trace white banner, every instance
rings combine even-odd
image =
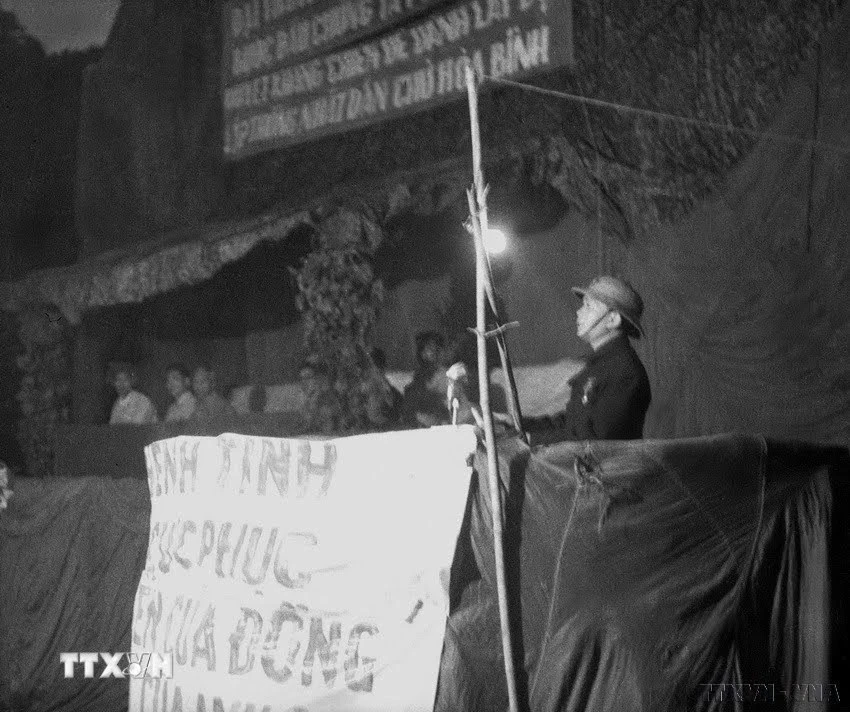
[[[147,563],[136,594],[131,651],[171,655],[172,677],[142,675],[130,681],[130,711],[314,712],[360,710],[395,712],[432,710],[448,604],[449,571],[466,501],[476,436],[469,425],[315,441],[224,434],[216,438],[178,437],[145,448],[152,507]]]

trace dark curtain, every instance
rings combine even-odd
[[[735,695],[773,696],[774,707],[758,702],[757,709],[826,709],[816,704],[786,694],[800,684],[835,684],[842,674],[837,664],[846,662],[846,613],[841,602],[846,595],[847,529],[840,530],[843,540],[830,549],[831,479],[847,478],[847,460],[836,450],[775,446],[759,438],[726,436],[668,442],[622,443],[566,443],[533,451],[514,441],[500,447],[500,470],[508,486],[506,536],[507,574],[522,708],[537,712],[737,710]],[[507,704],[496,599],[492,533],[486,477],[477,476],[466,531],[461,537],[454,575],[453,608],[447,629],[436,710],[504,710]],[[486,461],[479,455],[476,471],[486,473]],[[821,688],[823,700],[842,689]],[[836,572],[835,591],[830,589],[830,567]]]
[[[60,652],[131,651],[131,630],[134,596],[146,558],[150,509],[147,482],[140,480],[87,477],[78,479],[18,479],[9,509],[0,513],[0,710],[115,712],[127,708],[128,688],[127,679],[85,679],[80,671],[74,678],[64,679]]]
[[[647,339],[640,347],[651,378],[653,397],[644,433],[648,437],[687,437],[727,432],[758,432],[777,438],[850,444],[850,215],[850,21],[850,3],[838,10],[832,28],[800,75],[792,81],[784,105],[749,156],[736,167],[723,189],[678,225],[662,228],[630,248],[628,272],[647,302]]]

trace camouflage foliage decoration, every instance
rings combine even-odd
[[[328,370],[329,378],[321,398],[308,400],[307,420],[313,429],[338,433],[369,429],[370,425],[369,410],[369,385],[373,380],[373,367],[369,355],[373,342],[373,333],[379,309],[384,297],[383,282],[375,277],[372,260],[382,234],[375,220],[356,210],[341,207],[319,223],[314,251],[307,257],[296,275],[299,292],[297,303],[304,320],[305,346],[312,359]]]
[[[0,458],[13,469],[18,469],[22,463],[22,456],[17,436],[17,426],[20,414],[16,395],[20,386],[20,372],[16,361],[23,351],[19,339],[19,320],[17,314],[0,310]]]
[[[606,105],[587,105],[571,100],[526,94],[526,112],[556,118],[556,125],[532,138],[515,132],[515,142],[536,161],[538,171],[584,214],[599,217],[606,229],[626,240],[638,233],[650,234],[659,224],[675,222],[716,191],[734,168],[767,132],[793,80],[815,81],[801,70],[816,57],[819,44],[839,3],[835,1],[763,0],[711,2],[704,0],[641,0],[637,2],[576,2],[576,23],[586,31],[577,35],[579,64],[576,71],[550,88],[599,100]]]
[[[640,233],[651,234],[658,224],[678,220],[718,188],[773,121],[791,83],[817,54],[818,43],[830,26],[840,0],[573,0],[576,68],[553,71],[527,80],[542,89],[600,100],[608,105],[585,105],[575,100],[492,83],[482,87],[480,114],[484,157],[490,175],[504,157],[516,151],[536,163],[536,174],[558,189],[574,208],[601,221],[605,230],[625,241]],[[232,190],[219,208],[230,215],[266,209],[279,200],[279,183],[288,179],[289,197],[296,203],[356,179],[386,180],[387,176],[434,173],[445,163],[469,166],[469,120],[466,102],[457,101],[440,108],[384,124],[271,153],[232,168]],[[684,117],[680,121],[640,111]]]
[[[17,396],[22,416],[18,428],[18,437],[24,453],[27,474],[42,477],[53,474],[53,453],[55,433],[59,424],[70,422],[71,400],[71,376],[70,329],[58,309],[51,305],[30,306],[21,312],[19,337],[24,349],[17,361],[21,374],[21,386]]]

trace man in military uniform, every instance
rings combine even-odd
[[[629,342],[629,337],[637,338],[642,334],[641,319],[643,303],[636,291],[623,280],[609,276],[600,276],[585,288],[572,288],[581,302],[576,315],[577,335],[594,350],[586,365],[570,382],[572,392],[564,410],[554,415],[535,418],[524,418],[522,424],[534,445],[569,440],[612,439],[616,440],[637,439],[641,437],[645,415],[651,398],[649,382],[643,365]]]

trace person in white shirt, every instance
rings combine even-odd
[[[158,422],[157,412],[153,403],[147,396],[135,389],[137,378],[136,368],[129,364],[121,364],[116,367],[113,381],[118,397],[113,406],[109,422],[110,425],[123,424],[150,424]]]
[[[13,494],[10,481],[11,478],[10,469],[5,462],[0,461],[0,510],[5,509],[8,505],[8,500]]]
[[[196,411],[196,399],[191,390],[191,377],[187,368],[180,363],[170,365],[166,372],[166,388],[174,400],[169,406],[165,418],[166,422],[188,421]]]

